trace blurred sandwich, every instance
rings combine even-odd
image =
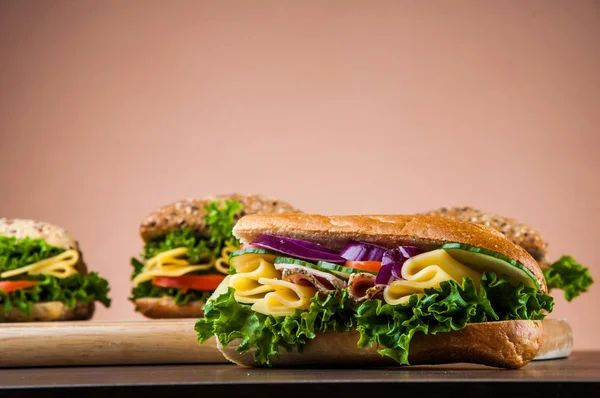
[[[509,240],[525,249],[540,265],[544,274],[549,292],[553,289],[563,289],[565,300],[571,301],[582,293],[587,292],[593,281],[589,269],[582,266],[571,256],[565,255],[553,263],[546,258],[548,244],[535,229],[514,219],[500,215],[483,211],[469,207],[442,207],[422,214],[427,215],[433,215],[464,222],[469,222],[490,227],[504,234]]]
[[[299,212],[287,202],[263,196],[231,194],[184,200],[168,204],[150,213],[140,224],[140,234],[145,244],[140,260],[132,258],[131,263],[134,269],[131,277],[133,286],[130,299],[135,305],[137,311],[150,318],[197,318],[203,315],[202,307],[208,298],[229,272],[229,256],[239,248],[239,242],[232,234],[232,229],[238,219],[246,214]]]
[[[81,252],[75,239],[62,227],[35,220],[0,218],[0,322],[54,321],[85,320],[92,318],[97,300],[108,308],[110,303],[108,282],[94,272],[88,273]]]
[[[442,207],[422,214],[438,216],[458,221],[469,222],[490,227],[504,234],[509,240],[525,249],[540,265],[548,287],[548,291],[559,289],[563,290],[565,299],[569,302],[588,290],[593,283],[589,269],[582,266],[572,256],[564,255],[554,262],[547,260],[547,243],[542,237],[539,232],[527,225],[519,222],[515,219],[492,213],[485,212],[471,207]],[[571,354],[573,343],[573,331],[567,319],[544,319],[544,333],[542,346],[536,359],[549,359],[566,357]]]

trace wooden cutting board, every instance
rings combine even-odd
[[[157,320],[122,322],[110,322],[90,321],[1,324],[0,329],[0,367],[72,366],[79,365],[167,364],[172,363],[229,363],[216,347],[216,341],[212,339],[202,344],[198,344],[194,329],[195,319],[188,320]]]
[[[0,367],[29,367],[52,366],[153,364],[166,364],[187,363],[204,364],[229,363],[216,347],[214,338],[202,344],[198,344],[194,327],[195,319],[188,320],[155,320],[124,322],[108,322],[92,321],[2,324],[0,328]],[[563,320],[544,320],[544,326],[547,333],[537,359],[549,359],[562,358],[572,354],[572,332],[569,324]]]

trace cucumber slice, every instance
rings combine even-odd
[[[357,273],[368,273],[376,275],[376,273],[368,271],[345,267],[340,265],[323,261],[318,261],[317,266],[322,270],[330,272],[340,277],[345,279],[349,279],[350,274]]]
[[[274,262],[274,264],[289,264],[307,267],[315,269],[319,269],[316,264],[297,259],[286,257],[277,257]]]
[[[287,257],[277,257],[274,262],[274,264],[289,264],[307,267],[317,270],[333,274],[345,280],[349,279],[350,275],[354,273],[360,273],[364,272],[376,275],[376,273],[346,267],[336,264],[323,261],[319,261],[315,264],[316,263],[307,262],[305,261]]]
[[[229,258],[231,259],[231,258],[239,256],[246,254],[261,254],[272,255],[276,255],[277,253],[273,251],[264,249],[256,248],[250,247],[252,248],[247,248],[240,250],[238,250],[232,253]]]
[[[496,273],[498,275],[506,274],[512,280],[516,282],[522,282],[525,286],[539,289],[539,285],[537,280],[531,271],[518,262],[494,251],[458,243],[450,243],[442,245],[441,249],[445,250],[451,256],[458,261],[470,266],[481,273],[487,271]]]

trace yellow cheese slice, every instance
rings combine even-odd
[[[429,252],[413,257],[405,262],[402,268],[401,274],[404,279],[395,281],[385,288],[383,295],[385,302],[393,305],[406,303],[412,294],[422,294],[426,288],[438,288],[443,281],[454,280],[462,284],[463,278],[471,278],[478,289],[482,274],[468,267],[452,258],[446,251],[440,249]]]
[[[63,279],[78,273],[76,266],[79,260],[79,251],[71,249],[65,251],[58,255],[20,268],[4,272],[0,274],[0,278],[8,278],[24,274],[31,275],[51,275],[61,279]]]

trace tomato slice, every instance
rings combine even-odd
[[[32,287],[38,284],[40,282],[35,281],[25,280],[20,280],[15,281],[0,281],[0,290],[4,291],[5,293],[9,293],[17,290]]]
[[[382,263],[377,261],[346,261],[345,263],[345,267],[361,270],[373,272],[377,272],[380,270],[381,266]]]
[[[211,274],[206,275],[185,275],[177,277],[160,277],[162,276],[153,277],[152,282],[154,286],[169,288],[179,288],[184,294],[189,290],[208,291],[212,291],[216,289],[221,282],[225,279],[225,275]]]

